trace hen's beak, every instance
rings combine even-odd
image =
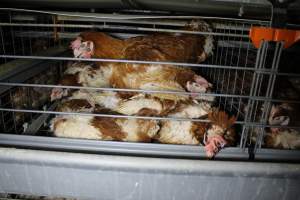
[[[205,142],[205,149],[207,157],[210,158],[214,157],[222,148],[224,148],[227,143],[227,142],[223,137],[219,135],[214,135],[216,136],[207,137],[207,140]]]
[[[74,51],[74,49],[78,49],[80,46],[82,41],[81,37],[77,37],[76,40],[72,41],[70,45],[70,49],[71,47]]]
[[[62,88],[53,88],[51,95],[51,101],[53,101],[57,99],[61,99],[63,96],[64,91],[63,90]]]

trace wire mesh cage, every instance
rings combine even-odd
[[[34,136],[53,136],[50,126],[50,121],[59,116],[77,115],[98,117],[109,123],[114,123],[113,119],[158,120],[159,129],[163,121],[191,122],[204,124],[211,121],[206,118],[196,117],[179,117],[168,115],[164,116],[152,114],[147,116],[143,115],[112,113],[96,113],[67,111],[57,109],[59,102],[50,101],[51,92],[55,89],[64,89],[82,91],[99,91],[126,93],[178,95],[192,95],[186,91],[158,90],[147,90],[140,88],[96,87],[81,85],[58,84],[71,63],[107,63],[143,64],[165,66],[178,66],[185,69],[191,69],[197,74],[202,76],[213,85],[212,90],[205,93],[198,93],[204,99],[210,98],[214,100],[209,103],[214,109],[224,110],[227,114],[236,118],[234,129],[237,134],[228,152],[241,153],[248,158],[248,153],[253,153],[265,146],[265,139],[270,129],[288,125],[297,130],[297,123],[291,124],[270,124],[270,112],[282,102],[292,103],[296,107],[299,102],[297,98],[289,99],[273,94],[279,76],[291,76],[293,73],[279,73],[278,68],[283,48],[283,43],[272,44],[262,41],[261,46],[258,50],[252,45],[248,35],[251,26],[269,26],[269,21],[215,18],[194,16],[171,16],[115,14],[79,14],[64,12],[28,12],[13,10],[2,10],[0,27],[1,41],[0,53],[1,87],[1,121],[2,143],[8,145],[16,145],[15,138],[20,135],[34,135],[25,137],[19,145],[35,147],[52,147],[42,142],[44,138]],[[69,47],[71,41],[75,39],[79,34],[86,31],[94,31],[103,32],[117,38],[124,39],[156,34],[187,35],[202,35],[213,38],[214,47],[212,55],[203,62],[183,62],[170,60],[143,60],[108,58],[74,58]],[[139,144],[125,143],[123,149],[136,148],[134,153],[153,154],[153,147],[160,155],[173,149],[173,153],[165,153],[165,155],[188,156],[196,157],[202,155],[203,147],[195,146],[177,146],[177,142],[167,142],[175,145],[150,144],[140,151]],[[103,145],[109,148],[120,144],[113,142],[97,142],[82,140],[71,140],[55,138],[54,142],[64,141],[65,148],[77,149],[73,146],[68,148],[70,141],[76,141],[77,146],[90,150],[99,145]],[[203,20],[210,24],[212,30],[198,31],[184,29],[194,20]],[[299,81],[299,76],[294,74],[292,78],[295,82]],[[194,144],[202,144],[202,137]],[[114,132],[113,127],[109,127],[110,133]],[[146,142],[153,141],[149,139],[141,140]],[[247,149],[253,149],[247,153]]]

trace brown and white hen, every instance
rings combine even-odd
[[[203,122],[181,121],[165,121],[161,122],[161,128],[156,139],[161,143],[176,144],[182,144],[197,145],[204,144],[207,157],[211,158],[215,156],[219,150],[225,146],[230,146],[234,145],[236,138],[236,134],[232,126],[234,125],[235,119],[234,117],[229,118],[225,112],[221,111],[215,111],[211,108],[209,104],[200,104],[197,106],[184,106],[179,110],[169,115],[170,117],[191,118],[197,118],[208,119],[212,122],[208,123]],[[194,112],[197,110],[199,112]]]
[[[75,138],[103,140],[127,141],[130,142],[150,142],[157,133],[159,129],[158,122],[155,120],[129,119],[119,118],[113,118],[93,116],[89,116],[77,114],[72,115],[59,115],[52,119],[50,127],[51,131],[53,131],[54,135],[58,137]],[[69,112],[99,113],[104,114],[113,114],[110,110],[102,107],[96,106],[91,105],[88,100],[82,99],[71,99],[64,102],[59,106],[58,111]]]
[[[213,46],[213,40],[212,36],[208,36],[192,34],[156,34],[145,36],[141,36],[124,40],[120,40],[99,32],[84,32],[71,44],[75,57],[80,57],[87,58],[91,57],[102,58],[127,59],[151,61],[195,62],[194,63],[203,62],[208,56],[212,54]],[[212,86],[207,80],[189,69],[177,67],[172,65],[167,65],[153,64],[149,65],[143,64],[117,63],[101,63],[101,68],[106,70],[112,72],[109,81],[110,85],[116,88],[128,88],[150,90],[166,90],[183,92],[188,91],[197,93],[209,91]],[[207,23],[203,21],[194,21],[184,28],[187,30],[198,31],[212,31]],[[183,96],[168,94],[151,94],[154,96],[171,100],[185,100],[189,97]],[[213,100],[213,97],[201,96],[195,95],[192,96],[197,99]]]

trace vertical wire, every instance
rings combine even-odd
[[[219,91],[220,93],[224,93],[223,89],[224,85],[224,76],[225,72],[223,68],[222,72],[223,70],[223,75],[221,79],[222,80],[219,80],[222,73],[221,74],[221,70],[219,70],[219,72],[218,81],[216,82],[220,83],[220,87]],[[226,47],[222,46],[221,48],[221,52],[219,61],[219,65],[222,65],[223,57],[224,48]],[[224,33],[222,37],[222,41],[225,41],[224,34],[225,36],[225,31],[226,31],[224,27],[223,31]],[[219,104],[219,108],[221,107],[222,99],[224,98],[220,98]]]
[[[226,52],[224,65],[228,65],[228,54],[230,41],[230,37],[228,35],[227,38],[228,45],[226,49]],[[230,80],[231,74],[231,70],[228,70],[227,84],[226,91],[227,94],[231,94],[231,92],[229,90]],[[228,97],[225,97],[224,107],[226,108],[227,106]],[[229,32],[230,34],[230,31]],[[225,39],[224,40],[225,42]]]
[[[277,42],[273,58],[271,70],[273,71],[270,74],[269,82],[268,83],[268,87],[266,93],[266,97],[272,98],[275,84],[276,79],[277,75],[278,69],[279,64],[282,53],[283,47],[283,42]],[[262,124],[263,122],[265,126],[266,125],[268,124],[268,116],[270,112],[271,106],[271,102],[270,100],[266,100],[265,103],[265,107],[264,112],[262,118]],[[262,133],[259,139],[259,143],[257,144],[257,148],[260,149],[261,149],[262,145],[262,142],[264,138],[265,132],[265,127],[263,127],[262,132]]]
[[[250,121],[253,104],[253,100],[249,99],[246,107],[247,109],[245,113],[244,124],[242,132],[240,147],[244,149],[246,148],[246,142],[248,138],[249,124]],[[262,41],[256,55],[255,68],[256,69],[257,69],[259,66],[261,62],[262,56],[265,49],[265,42]],[[250,92],[249,96],[254,96],[255,94],[255,86],[257,74],[256,70],[253,73],[252,84],[251,82]]]
[[[13,52],[15,56],[16,54],[15,39],[14,30],[13,32],[13,27],[10,27],[11,36],[12,40]],[[11,24],[12,22],[11,12],[10,12],[9,16],[10,20],[9,18]]]
[[[22,51],[22,55],[26,55],[25,52],[24,39],[23,37],[25,36],[21,36],[21,43]],[[20,32],[22,32],[22,29],[24,28],[20,27]]]
[[[234,66],[233,61],[235,46],[232,46],[231,49],[230,65],[230,66]],[[234,82],[233,84],[231,80],[230,82],[231,86],[233,86],[231,90],[232,94],[236,94],[233,92],[235,92],[233,88],[235,87]],[[229,103],[230,105],[230,110],[232,110],[232,98],[230,98],[229,102],[231,99],[231,103]],[[236,38],[234,36],[233,40],[234,44],[236,42]],[[230,25],[234,27],[234,25],[233,23]],[[236,28],[234,31],[234,35],[236,32]]]
[[[265,64],[267,54],[268,50],[268,45],[269,43],[265,41],[263,41],[264,46],[261,57],[260,58],[259,63],[257,68],[258,70],[262,69]],[[250,115],[252,115],[252,117],[250,117],[250,121],[252,122],[255,121],[256,117],[256,113],[258,105],[258,102],[254,100],[253,99],[253,104],[251,108]],[[254,91],[255,91],[254,95],[256,96],[260,95],[258,94],[259,90],[258,89],[262,74],[260,73],[255,72],[255,74],[257,74],[254,87]],[[258,139],[262,133],[260,128],[255,129],[258,130],[258,137],[255,137]],[[256,146],[258,141],[256,139],[256,142],[254,148],[254,153],[256,153]],[[255,107],[255,112],[253,112],[253,108]],[[253,131],[252,132],[253,134]]]
[[[234,75],[235,79],[234,77],[233,88],[233,94],[236,94],[237,80],[238,74],[236,69]],[[240,38],[239,52],[237,58],[238,56],[236,65],[233,66],[238,66],[239,64],[240,51],[241,47],[241,42],[242,38]],[[232,96],[231,101],[230,106],[231,104],[230,110],[232,110],[234,102],[234,98]],[[236,35],[237,31],[236,33],[237,27],[237,23],[234,25],[236,26],[235,33]]]
[[[0,31],[1,35],[0,33],[1,37],[2,49],[4,55],[6,55],[6,52],[4,39],[3,36],[4,38],[3,33],[3,27],[0,26]],[[7,61],[7,60],[5,57],[4,60],[5,64]]]
[[[7,130],[6,129],[6,125],[5,124],[3,111],[1,111],[1,116],[3,127],[3,131],[6,132]],[[2,97],[3,99],[2,95],[0,98],[0,102],[1,108],[3,106],[2,101]]]
[[[243,70],[242,82],[240,95],[250,95],[246,92],[244,92],[244,87],[245,81],[246,70]],[[247,46],[246,51],[246,57],[244,67],[247,67],[248,59],[249,59],[248,55],[250,46],[250,39],[248,38]],[[241,110],[241,104],[242,100],[243,99],[239,98],[238,106],[238,110],[241,112],[238,112],[237,118],[239,118],[239,114],[244,112],[242,111]],[[248,89],[246,88],[245,88],[246,91]],[[251,25],[252,27],[252,24]]]
[[[15,112],[12,112],[13,118],[13,126],[15,127],[13,127],[16,133],[17,133],[17,124],[16,119],[17,121],[16,114]],[[12,102],[13,99],[12,94],[12,90],[9,90],[9,95],[12,109],[13,108],[16,106],[12,103],[13,101]]]
[[[218,84],[216,80],[217,69],[215,68],[212,70],[214,71],[213,74],[214,74],[213,79],[215,83],[215,85],[217,85],[216,91],[218,87]],[[217,44],[216,56],[215,54],[214,64],[217,64],[217,59],[219,55],[219,47]],[[216,28],[216,32],[220,32],[217,30]],[[216,40],[219,40],[219,36],[218,39]]]

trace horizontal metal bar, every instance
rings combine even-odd
[[[135,119],[156,120],[165,120],[182,121],[186,121],[205,122],[209,122],[209,120],[203,119],[197,119],[183,118],[163,117],[158,117],[138,116],[122,115],[100,114],[96,113],[78,112],[69,112],[49,111],[42,110],[22,109],[4,108],[0,108],[0,111],[18,112],[29,113],[51,114],[60,115],[71,115],[90,116],[105,117],[112,118],[116,118]],[[242,122],[236,122],[239,123],[244,123]]]
[[[270,69],[266,68],[256,69],[252,67],[245,67],[220,65],[198,64],[189,63],[171,62],[149,61],[132,60],[120,59],[113,59],[91,58],[83,58],[65,57],[59,56],[61,57],[43,56],[32,56],[10,55],[0,55],[0,58],[8,58],[29,59],[34,59],[49,60],[53,60],[74,61],[81,61],[100,62],[104,62],[123,63],[144,64],[152,64],[171,65],[185,67],[205,68],[222,69],[234,70],[255,71],[256,73],[267,74],[279,74],[287,76],[287,75],[294,76],[299,76],[298,74],[286,73],[279,73],[275,70]]]
[[[63,197],[77,199],[100,199],[150,199],[161,200],[194,199],[201,196],[205,199],[228,199],[232,200],[249,199],[296,199],[300,194],[298,187],[300,181],[299,164],[291,163],[277,163],[207,160],[194,159],[133,156],[126,156],[115,153],[117,155],[111,155],[100,153],[93,154],[38,150],[14,148],[0,148],[1,188],[4,194],[13,191],[17,194],[27,194],[54,197]],[[223,153],[223,149],[219,154]]]
[[[148,156],[153,157],[155,156],[162,157],[195,158],[206,158],[204,147],[199,145],[174,145],[170,144],[148,143],[117,142],[113,141],[89,140],[78,139],[68,138],[46,137],[36,136],[5,134],[0,133],[0,145],[9,145],[26,147],[33,148],[51,149],[60,150],[67,151],[65,150],[80,151],[85,151],[92,152],[116,154],[121,155],[129,155]],[[228,147],[220,151],[214,159],[248,159],[248,153],[242,149],[234,147]]]
[[[188,63],[170,62],[149,61],[130,60],[122,59],[111,59],[91,58],[83,58],[65,57],[61,57],[41,56],[31,56],[11,55],[0,55],[0,58],[17,58],[32,59],[53,60],[74,61],[83,61],[100,62],[104,62],[123,63],[144,64],[154,64],[171,65],[185,67],[214,68],[220,69],[241,70],[247,70],[251,71],[258,70],[251,67],[241,67],[231,66],[219,65],[199,64]],[[260,71],[265,71],[268,69],[263,69]]]
[[[282,73],[280,72],[275,75],[282,76],[295,77],[299,77],[300,79],[300,74],[292,73]]]
[[[39,84],[20,83],[4,82],[0,82],[0,85],[7,86],[31,87],[53,88],[74,89],[94,90],[99,91],[105,91],[124,92],[128,92],[151,93],[171,94],[178,95],[184,95],[189,96],[195,94],[203,96],[225,97],[250,99],[260,101],[280,102],[293,103],[298,104],[300,101],[292,100],[273,99],[268,97],[249,96],[245,95],[224,94],[214,93],[202,93],[188,92],[184,92],[161,90],[148,90],[136,89],[114,88],[90,87],[82,86],[71,86],[61,85]]]
[[[287,161],[293,161],[300,162],[300,150],[296,150],[280,149],[274,149],[260,148],[262,149],[257,149],[255,156],[255,160],[262,161],[276,161],[280,162]]]
[[[122,115],[100,114],[96,113],[78,112],[70,112],[50,111],[40,110],[24,109],[4,108],[0,108],[0,111],[14,112],[31,113],[47,114],[64,115],[71,115],[90,116],[105,117],[109,118],[113,118],[134,119],[155,120],[160,120],[167,121],[165,120],[175,121],[183,121],[202,122],[210,122],[210,120],[206,119],[185,118],[171,117],[156,117],[140,116]],[[235,124],[238,124],[247,126],[252,127],[273,128],[282,128],[282,126],[278,125],[269,125],[262,123],[249,122],[241,121],[236,121]],[[289,129],[287,128],[296,129],[300,129],[300,126],[284,126],[284,128]]]
[[[40,84],[18,83],[14,83],[8,82],[10,83],[4,82],[0,82],[0,85],[7,86],[12,86],[29,87],[33,87],[52,88],[75,89],[94,90],[106,91],[123,92],[130,92],[151,93],[171,94],[177,95],[181,95],[190,96],[196,94],[203,96],[227,97],[246,98],[253,98],[249,96],[238,95],[222,94],[209,93],[205,93],[185,92],[174,91],[160,90],[150,90],[134,89],[114,88],[91,87],[83,86],[70,86],[60,85]],[[264,98],[260,100],[265,100],[265,98]]]
[[[275,75],[273,74],[280,76],[285,76],[296,77],[300,77],[300,74],[290,73],[283,73],[276,71],[278,70],[273,70],[268,68],[265,68],[261,69],[256,69],[255,72],[259,74],[270,75]]]
[[[23,37],[32,38],[47,37],[45,38],[53,37],[53,31],[17,31],[14,33],[16,37]],[[80,33],[81,32],[69,32],[63,31],[65,32],[59,32],[59,31],[56,33],[59,39],[73,39],[77,37]],[[142,36],[146,34],[140,34],[126,33],[122,33],[110,32],[109,35],[119,38],[126,39],[132,37]]]
[[[103,19],[79,17],[59,16],[57,18],[58,21],[69,21],[90,22],[96,22],[117,23],[135,24],[144,25],[160,26],[161,25],[166,26],[183,27],[187,25],[191,20],[189,19],[178,21],[180,20],[172,20],[164,21],[161,19],[149,19],[148,21],[139,19],[137,20],[130,20],[110,19]],[[228,30],[249,31],[252,24],[244,24],[244,23],[233,25],[217,23],[212,22],[214,23],[211,23],[213,28],[216,30],[217,29]],[[19,19],[22,20],[22,18]]]
[[[181,16],[175,15],[144,15],[146,14],[140,15],[132,14],[128,15],[115,13],[111,14],[99,13],[85,13],[79,12],[73,13],[75,12],[59,11],[54,11],[32,10],[28,9],[8,8],[0,8],[0,10],[15,11],[25,12],[36,13],[46,14],[62,16],[77,17],[91,18],[100,19],[112,19],[125,20],[152,19],[207,19],[222,20],[239,22],[244,23],[254,23],[268,25],[270,24],[270,22],[265,20],[245,19],[239,18],[235,18],[215,17],[206,16],[192,15],[179,15]]]
[[[103,153],[123,155],[128,155],[157,157],[198,158],[205,158],[206,156],[203,146],[162,144],[154,143],[140,143],[122,142],[91,140],[64,138],[16,135],[0,133],[0,145],[20,146],[35,149],[39,148],[42,149],[52,149],[64,151],[79,151]],[[299,150],[289,150],[267,149],[259,149],[256,155],[256,160],[270,160],[282,162],[283,161],[299,161]],[[248,160],[248,149],[243,149],[235,147],[228,147],[223,149],[216,155],[215,159],[232,159],[234,160],[239,159]],[[281,174],[284,176],[288,174]]]
[[[256,51],[255,47],[252,44],[252,43],[240,41],[233,41],[223,40],[221,39],[217,41],[217,46],[220,47],[226,47],[243,48]],[[53,32],[49,31],[16,31],[15,34],[16,37],[39,38],[42,37],[52,38],[53,36]],[[65,32],[59,32],[59,31],[55,34],[61,39],[73,39],[77,37],[80,33],[81,32],[69,32],[63,31]],[[110,32],[109,34],[116,37],[120,38],[125,39],[132,37],[141,36],[146,34],[134,34],[116,33]]]
[[[120,59],[113,59],[91,58],[83,58],[65,57],[59,56],[61,57],[43,56],[31,56],[11,55],[0,55],[0,58],[9,58],[28,59],[32,59],[53,60],[74,61],[80,61],[101,62],[105,62],[122,63],[143,64],[152,64],[171,65],[185,67],[204,68],[223,69],[234,70],[255,71],[256,73],[267,74],[277,74],[279,73],[275,70],[270,69],[266,68],[256,69],[253,67],[232,66],[220,65],[198,64],[189,63],[171,62],[149,61],[132,60]],[[293,75],[290,73],[284,73],[284,75],[299,76],[295,74]]]
[[[80,28],[101,29],[108,29],[129,30],[136,31],[157,32],[178,33],[190,34],[199,35],[224,36],[231,37],[245,38],[249,38],[249,36],[247,35],[239,34],[223,33],[196,31],[190,31],[174,29],[151,28],[142,27],[124,26],[118,25],[120,26],[112,25],[105,25],[107,24],[101,25],[93,25],[73,24],[45,24],[25,23],[0,23],[0,26],[6,26],[15,27],[13,26],[22,27],[53,27],[74,28]]]
[[[4,163],[9,166],[17,167],[23,172],[25,165],[32,171],[31,165],[41,166],[39,176],[33,176],[32,178],[41,177],[45,179],[46,175],[58,173],[43,173],[42,171],[52,170],[64,168],[70,177],[78,177],[73,174],[80,169],[85,169],[84,180],[88,179],[97,174],[97,178],[103,176],[98,176],[99,171],[109,174],[111,178],[115,175],[118,182],[126,172],[130,171],[135,172],[136,176],[141,176],[143,181],[155,185],[154,181],[145,181],[146,173],[151,177],[157,175],[161,177],[154,180],[160,183],[164,178],[170,178],[167,180],[185,180],[189,180],[190,176],[194,176],[196,180],[204,177],[204,181],[199,183],[205,183],[205,178],[209,186],[215,184],[219,180],[225,183],[229,180],[215,179],[218,177],[234,177],[239,178],[229,182],[234,183],[242,178],[249,177],[249,182],[238,182],[241,183],[246,183],[247,187],[243,190],[249,189],[248,184],[253,185],[253,181],[255,177],[262,178],[267,178],[274,181],[274,178],[281,178],[284,180],[288,178],[295,179],[299,179],[300,175],[299,170],[299,165],[283,163],[243,162],[217,161],[177,159],[164,159],[152,158],[134,157],[115,155],[98,155],[74,153],[67,153],[43,151],[29,150],[6,148],[1,148],[0,151],[1,152],[0,163]],[[175,179],[164,176],[168,174],[184,175]],[[64,175],[64,181],[68,176],[61,172],[57,174]],[[225,153],[226,149],[223,149],[218,155]],[[184,184],[195,184],[195,180],[191,183],[188,181]],[[155,192],[152,187],[148,187],[152,192]],[[56,189],[57,183],[51,185]],[[123,178],[131,177],[127,175]],[[264,193],[265,197],[269,193]],[[25,166],[27,173],[29,171]],[[72,179],[76,181],[81,179]],[[94,181],[86,183],[95,183]],[[290,183],[288,182],[281,187]],[[143,173],[142,177],[139,173]],[[54,177],[56,181],[58,177]],[[107,184],[111,184],[110,180]],[[65,183],[70,185],[70,182]],[[180,147],[184,149],[185,146]],[[100,195],[98,193],[95,197]],[[114,174],[112,172],[118,172]],[[77,183],[80,187],[81,185]]]

